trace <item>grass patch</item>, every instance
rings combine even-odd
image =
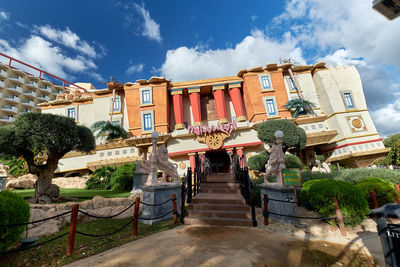
[[[5,254],[0,254],[0,266],[61,266],[83,258],[85,258],[149,235],[166,230],[171,229],[175,226],[172,220],[159,223],[154,225],[138,224],[138,236],[135,238],[132,237],[132,223],[121,231],[113,235],[99,238],[82,236],[77,234],[75,240],[75,247],[74,252],[71,256],[67,257],[65,253],[67,245],[67,236],[61,238],[43,245],[39,247],[30,249],[25,251],[10,251]],[[102,234],[109,233],[125,225],[131,218],[114,220],[106,219],[80,224],[77,225],[77,230],[85,233],[96,234]],[[43,242],[64,233],[68,232],[69,226],[67,225],[62,228],[59,232],[53,235],[40,238],[38,242]]]
[[[108,198],[121,197],[129,197],[130,194],[129,191],[122,191],[102,190],[98,190],[76,189],[62,189],[64,188],[60,189],[60,195],[69,197],[85,199],[90,199],[97,195],[100,196]],[[12,191],[15,193],[19,195],[24,198],[31,198],[34,194],[34,189],[26,189],[24,190],[18,190]]]

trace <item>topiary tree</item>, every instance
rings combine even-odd
[[[296,168],[303,169],[303,165],[301,161],[297,156],[288,153],[284,156],[286,156],[286,162],[285,164],[286,168]]]
[[[260,152],[260,153],[250,157],[248,160],[247,164],[250,170],[257,170],[261,172],[264,172],[265,170],[265,165],[269,158],[269,153],[266,151],[264,151]]]
[[[3,225],[8,225],[24,223],[28,222],[30,215],[30,209],[28,203],[20,196],[14,193],[7,191],[2,191],[0,194],[0,225],[2,225],[0,228],[0,252],[4,252],[11,246],[15,244],[19,239],[21,235],[25,230],[25,226],[8,227],[4,227]]]
[[[379,207],[384,205],[388,203],[393,203],[395,199],[395,196],[399,196],[396,190],[395,189],[393,184],[380,178],[371,177],[369,178],[363,179],[358,182],[356,186],[362,190],[366,198],[370,198],[369,192],[375,191],[377,195],[376,196],[376,197]],[[371,208],[373,208],[372,206],[371,204]]]
[[[35,193],[31,200],[34,203],[48,203],[58,199],[59,189],[57,186],[51,186],[51,182],[58,165],[59,159],[71,150],[75,150],[88,153],[95,148],[95,141],[92,133],[90,129],[86,127],[77,125],[73,119],[68,117],[50,114],[45,114],[32,112],[20,115],[13,125],[8,125],[0,128],[0,153],[4,153],[10,155],[23,156],[28,166],[29,172],[38,176],[35,186]]]
[[[271,144],[276,142],[276,140],[274,135],[277,130],[281,130],[284,134],[283,139],[283,149],[285,153],[289,148],[293,148],[299,150],[305,148],[307,137],[306,133],[303,129],[299,127],[293,122],[289,120],[285,119],[280,120],[268,120],[259,124],[257,130],[257,135],[259,139],[265,143]]]

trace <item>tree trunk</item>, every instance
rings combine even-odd
[[[58,161],[57,159],[57,163],[50,164],[46,164],[46,168],[37,173],[38,178],[34,186],[35,190],[35,194],[30,200],[31,203],[50,203],[59,198],[59,187],[51,183],[54,175],[54,171],[56,170]]]

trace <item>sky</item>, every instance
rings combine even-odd
[[[90,82],[100,89],[105,87],[111,76],[119,82],[134,82],[139,79],[149,79],[153,76],[162,76],[173,81],[182,81],[236,75],[240,69],[265,65],[272,62],[290,58],[301,64],[314,64],[322,60],[329,65],[354,65],[360,74],[368,107],[378,131],[384,136],[400,132],[400,18],[390,21],[372,9],[372,0],[288,0],[274,1],[256,0],[249,2],[237,1],[193,0],[159,1],[73,0],[65,1],[43,0],[39,1],[23,0],[6,1],[0,0],[0,52],[16,58],[72,82]]]

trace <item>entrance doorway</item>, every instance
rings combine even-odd
[[[206,152],[206,157],[210,160],[212,173],[226,173],[230,171],[230,157],[226,151],[224,150],[217,150],[219,151],[214,151]]]

